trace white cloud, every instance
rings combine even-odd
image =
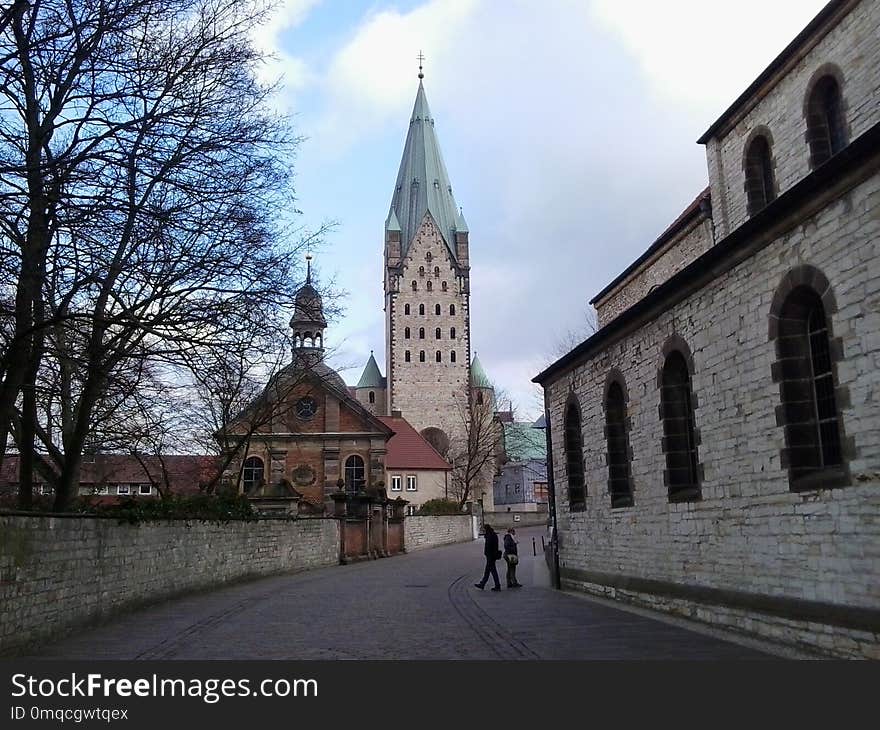
[[[311,10],[323,0],[282,0],[273,10],[265,22],[256,28],[251,37],[256,48],[267,56],[266,61],[259,71],[259,77],[262,82],[272,84],[281,79],[288,98],[313,80],[313,76],[306,63],[284,50],[282,39],[284,33],[295,28],[304,22]]]

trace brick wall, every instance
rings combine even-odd
[[[441,545],[473,540],[472,519],[470,515],[451,515],[447,516],[414,516],[406,517],[404,521],[405,535],[405,545],[407,552],[411,552]]]
[[[806,137],[805,99],[815,74],[830,63],[842,70],[842,94],[849,138],[853,140],[880,120],[880,87],[877,82],[877,69],[880,64],[880,4],[873,0],[863,0],[800,58],[747,113],[734,121],[732,129],[722,128],[707,144],[710,184],[717,238],[722,238],[748,218],[743,165],[746,141],[758,127],[766,127],[772,139],[771,151],[778,196],[808,174],[810,153]]]
[[[548,384],[562,560],[569,585],[615,594],[736,628],[846,656],[880,656],[880,638],[876,633],[813,622],[791,621],[758,612],[705,605],[604,585],[588,576],[630,577],[868,610],[880,608],[880,248],[880,176],[876,173],[697,291]],[[788,270],[805,263],[820,269],[830,281],[838,311],[829,314],[835,338],[840,338],[844,355],[836,367],[837,385],[848,390],[848,402],[839,402],[845,435],[851,441],[850,484],[842,488],[792,492],[780,456],[785,437],[774,412],[780,401],[779,386],[770,375],[776,352],[768,334],[768,318],[774,293]],[[662,476],[665,468],[657,386],[663,343],[674,334],[684,339],[693,355],[699,458],[703,471],[701,501],[670,504]],[[623,373],[627,392],[634,507],[611,509],[607,485],[604,385],[612,367]],[[585,512],[568,512],[562,420],[569,393],[576,394],[582,413],[587,498]]]
[[[128,608],[192,590],[210,588],[239,579],[334,565],[339,563],[338,521],[330,519],[297,520],[264,520],[221,524],[176,521],[135,525],[121,524],[112,519],[16,516],[0,515],[0,655],[8,654],[29,644],[87,623],[96,622]]]

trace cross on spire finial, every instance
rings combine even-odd
[[[311,264],[312,256],[309,252],[306,257],[307,263],[307,275],[306,284],[311,284]]]
[[[419,70],[418,79],[424,79],[423,68],[423,62],[425,59],[425,57],[420,49],[417,58],[419,62]]]

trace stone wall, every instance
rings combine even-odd
[[[404,521],[405,533],[405,545],[407,553],[440,545],[473,541],[472,520],[470,515],[442,516],[407,516]]]
[[[0,654],[10,654],[31,644],[82,625],[100,621],[126,609],[190,591],[215,587],[236,580],[338,564],[340,538],[336,519],[271,520],[222,524],[176,521],[128,525],[113,519],[0,515]]]
[[[802,217],[768,245],[711,280],[701,288],[548,383],[562,564],[567,584],[625,595],[674,610],[678,599],[626,586],[627,580],[714,589],[710,602],[733,593],[876,613],[880,603],[880,283],[880,175],[875,173],[809,217]],[[839,339],[843,357],[836,365],[836,384],[849,394],[838,405],[846,438],[850,481],[843,487],[792,492],[781,457],[785,436],[775,417],[781,394],[770,372],[776,352],[767,330],[773,296],[789,270],[804,263],[820,269],[830,282],[837,310],[828,313],[834,338]],[[692,354],[702,500],[670,504],[665,484],[658,380],[664,343],[674,335],[683,339]],[[880,638],[875,631],[827,625],[820,616],[814,621],[792,621],[760,612],[683,601],[697,617],[784,641],[793,641],[843,656],[880,656]],[[612,509],[607,484],[604,390],[611,369],[619,370],[626,383],[634,506]],[[569,512],[563,440],[563,411],[571,393],[581,405],[587,494],[585,511]]]
[[[770,133],[771,155],[778,196],[809,173],[810,152],[806,137],[806,120],[805,101],[815,75],[832,66],[842,70],[841,90],[850,142],[880,121],[880,90],[877,83],[877,69],[880,65],[880,4],[873,0],[861,0],[827,33],[815,45],[805,44],[805,51],[796,57],[792,68],[783,70],[782,78],[771,80],[772,88],[757,91],[764,94],[749,110],[749,103],[731,119],[732,128],[722,127],[707,145],[713,214],[716,226],[716,238],[722,238],[748,218],[744,171],[745,146],[754,130],[762,128]]]

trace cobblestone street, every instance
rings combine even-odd
[[[517,575],[525,588],[497,593],[472,587],[483,571],[482,540],[374,561],[258,580],[159,604],[116,618],[101,627],[86,629],[33,655],[44,658],[87,659],[688,659],[752,659],[768,657],[757,651],[588,599],[552,590],[541,554],[540,530],[520,531],[521,564]],[[536,538],[537,557],[532,557],[532,537]],[[498,563],[503,585],[504,562]]]

